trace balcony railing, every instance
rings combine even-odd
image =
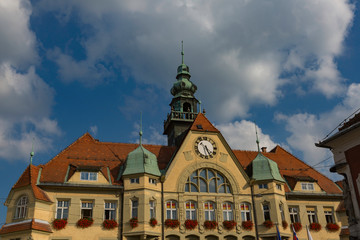
[[[174,111],[172,110],[170,114],[167,115],[167,119],[168,120],[164,121],[164,125],[167,125],[170,121],[171,120],[179,120],[192,121],[197,117],[198,113],[188,112]]]

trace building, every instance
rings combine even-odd
[[[279,146],[271,150],[245,151],[231,149],[219,130],[206,118],[205,114],[198,111],[198,102],[194,95],[197,89],[196,85],[190,81],[189,67],[183,63],[178,67],[176,81],[171,90],[173,98],[170,104],[171,109],[164,123],[164,132],[168,137],[168,146],[146,145],[141,143],[141,130],[139,144],[101,142],[86,133],[44,165],[37,166],[30,164],[11,189],[5,204],[8,208],[6,220],[0,231],[1,240],[25,239],[68,240],[87,239],[106,240],[127,239],[131,240],[140,239],[195,240],[276,239],[277,228],[283,240],[293,238],[289,223],[294,223],[299,239],[306,239],[306,225],[312,225],[312,235],[314,239],[347,239],[338,228],[348,224],[341,222],[343,212],[338,212],[342,196],[342,189],[329,179]]]
[[[345,122],[338,130],[335,134],[315,144],[316,146],[330,149],[333,153],[335,164],[329,171],[340,173],[344,178],[343,184],[344,190],[344,195],[345,207],[347,211],[350,234],[350,239],[360,239],[360,186],[360,164],[359,160],[360,154],[360,113],[357,113],[354,117]]]

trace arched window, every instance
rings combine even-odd
[[[196,217],[196,202],[192,201],[188,201],[186,202],[185,203],[186,219],[189,220],[194,220],[198,219]]]
[[[213,169],[210,169],[204,168],[202,169],[198,169],[192,173],[190,177],[187,180],[187,181],[185,185],[185,192],[198,192],[219,193],[232,193],[231,188],[228,180],[221,174],[217,171]]]
[[[204,208],[205,220],[210,221],[215,221],[215,203],[213,202],[205,202],[204,204]]]
[[[167,219],[177,219],[177,202],[173,200],[171,200],[166,202],[166,215]]]
[[[27,213],[28,199],[28,197],[26,196],[21,196],[18,200],[17,202],[15,214],[15,219],[18,219],[25,218]]]
[[[250,205],[249,203],[241,203],[240,205],[241,215],[242,221],[247,221],[251,220],[251,216]]]
[[[229,202],[225,202],[224,204],[223,202],[223,220],[226,221],[232,221],[233,219],[233,204]]]

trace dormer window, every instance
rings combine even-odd
[[[97,172],[84,172],[86,171],[82,172],[81,173],[80,179],[82,180],[93,181],[97,181]]]
[[[301,183],[301,189],[304,190],[309,191],[313,191],[314,189],[314,183],[303,183],[305,182]]]

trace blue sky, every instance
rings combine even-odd
[[[221,131],[231,146],[236,149],[256,150],[254,127],[255,121],[259,132],[261,145],[272,149],[277,143],[333,179],[340,178],[327,172],[333,161],[329,150],[315,148],[314,143],[322,139],[342,121],[360,107],[360,29],[358,6],[355,2],[342,0],[324,0],[226,1],[144,1],[118,1],[2,0],[0,5],[0,167],[1,188],[0,225],[5,222],[6,208],[2,206],[12,186],[29,163],[29,155],[33,143],[35,151],[34,164],[44,164],[83,134],[89,132],[101,141],[122,142],[136,142],[138,138],[140,112],[143,112],[144,142],[156,144],[166,144],[166,139],[162,134],[163,121],[168,113],[171,99],[170,89],[175,80],[176,70],[181,61],[180,44],[184,40],[185,63],[190,66],[191,80],[199,87],[196,95],[206,110],[206,115]]]

